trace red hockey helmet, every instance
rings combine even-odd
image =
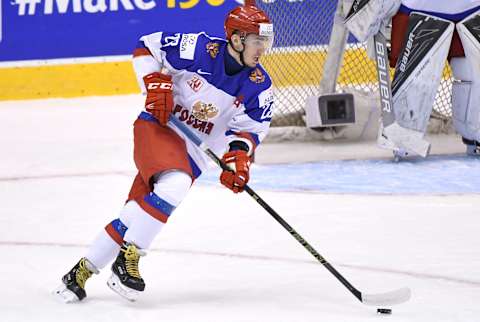
[[[235,31],[239,31],[248,34],[256,34],[260,36],[273,37],[273,26],[270,20],[264,11],[254,6],[250,6],[239,6],[230,11],[226,18],[224,26],[227,40],[229,40]]]

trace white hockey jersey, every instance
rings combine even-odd
[[[419,11],[442,17],[449,20],[460,20],[464,17],[467,16],[477,10],[480,10],[480,0],[402,0],[402,5],[399,11],[409,13],[412,11]]]
[[[139,83],[144,92],[143,76],[162,69],[164,73],[172,75],[174,102],[173,115],[188,126],[212,151],[221,156],[227,149],[230,141],[241,140],[247,143],[252,151],[267,134],[273,111],[273,96],[271,79],[261,65],[251,68],[245,68],[237,74],[231,76],[226,73],[224,59],[227,43],[224,39],[210,37],[204,33],[191,33],[187,34],[177,33],[158,32],[141,37],[138,48],[147,48],[151,55],[134,57],[133,62]],[[185,140],[195,178],[208,167],[209,161],[206,155],[170,122],[168,125]]]

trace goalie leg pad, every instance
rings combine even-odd
[[[377,141],[378,146],[385,149],[392,150],[395,156],[399,156],[403,157],[412,154],[416,154],[425,157],[429,154],[431,145],[430,143],[423,139],[423,134],[424,133],[402,127],[397,123],[395,122],[384,128],[381,126],[379,130],[379,135]]]
[[[353,0],[350,10],[345,19],[345,23],[348,30],[361,42],[363,42],[378,33],[383,24],[391,18],[398,10],[402,0]]]
[[[400,155],[413,153],[425,157],[429,154],[430,145],[423,137],[427,127],[430,114],[433,107],[435,96],[442,75],[454,28],[453,23],[442,19],[419,13],[412,13],[409,18],[408,27],[400,57],[397,62],[394,79],[392,85],[392,99],[394,122],[387,122],[383,116],[384,129],[382,128],[377,142],[380,147],[393,150],[395,154]]]
[[[470,65],[466,58],[453,58],[450,63],[454,77],[454,81],[452,87],[452,103],[453,121],[456,131],[464,137],[470,137],[468,130],[467,121],[469,108],[472,103],[472,89],[474,81],[471,74]]]
[[[396,121],[403,127],[425,133],[437,90],[442,76],[454,29],[454,24],[449,21],[420,13],[414,12],[410,15],[408,28],[401,53],[396,65],[394,79],[392,85],[393,104]]]
[[[457,29],[460,36],[465,53],[465,58],[455,58],[451,60],[451,65],[455,80],[453,86],[452,100],[453,106],[453,121],[455,128],[464,138],[475,141],[480,141],[480,66],[478,63],[480,60],[480,32],[477,27],[480,23],[480,10],[457,24]]]

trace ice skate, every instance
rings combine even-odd
[[[400,162],[402,159],[407,157],[408,155],[409,157],[409,152],[404,149],[400,148],[398,148],[393,150],[394,162]]]
[[[466,151],[467,155],[474,156],[480,156],[480,145],[467,145],[467,147]]]
[[[466,154],[472,156],[480,156],[480,142],[475,141],[462,138],[463,143],[466,145]]]
[[[138,264],[140,257],[146,255],[146,253],[142,251],[132,244],[125,243],[122,247],[115,261],[112,265],[112,274],[107,283],[110,288],[117,293],[130,301],[135,301],[145,288],[145,284],[139,272]]]
[[[394,162],[399,162],[403,158],[407,157],[410,153],[405,149],[397,146],[393,141],[389,140],[387,136],[381,132],[379,132],[379,135],[377,139],[377,145],[381,148],[389,150],[391,150],[393,154],[393,158]]]
[[[86,297],[85,284],[87,280],[91,277],[93,273],[98,274],[99,272],[94,265],[89,262],[86,258],[82,258],[67,274],[63,276],[62,281],[63,284],[53,291],[54,296],[62,302],[68,303],[77,302],[82,300]]]

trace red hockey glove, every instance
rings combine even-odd
[[[249,179],[249,171],[250,159],[246,151],[240,150],[236,150],[228,152],[223,156],[222,161],[226,163],[229,167],[233,169],[235,172],[225,170],[221,173],[220,180],[223,185],[230,189],[235,193],[242,192]]]
[[[163,125],[165,126],[173,109],[173,96],[172,92],[173,88],[173,84],[171,80],[172,76],[155,72],[147,75],[143,78],[147,94],[145,105],[147,111],[151,113]]]

